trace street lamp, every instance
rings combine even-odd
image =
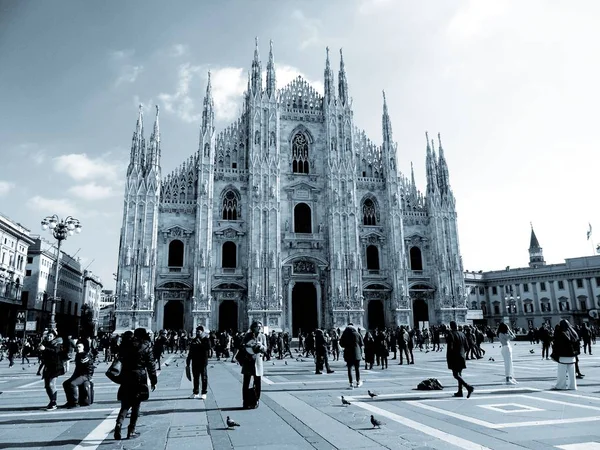
[[[57,250],[54,285],[53,290],[53,295],[51,301],[51,306],[50,329],[55,329],[56,327],[55,317],[56,313],[56,307],[57,287],[59,272],[60,250],[62,241],[75,233],[80,233],[82,226],[79,220],[68,215],[64,220],[59,218],[56,214],[44,218],[41,222],[41,226],[44,231],[50,229],[54,237],[57,241]]]

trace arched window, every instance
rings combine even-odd
[[[368,198],[363,201],[363,225],[377,225],[377,219],[376,208],[374,203],[372,199]]]
[[[233,191],[228,190],[223,197],[222,210],[222,220],[238,220],[238,204],[237,197]]]
[[[182,241],[178,240],[173,240],[169,245],[168,262],[168,266],[173,267],[182,267],[184,258],[184,245]]]
[[[236,268],[237,264],[237,259],[236,255],[237,251],[236,243],[228,241],[223,244],[222,249],[222,268]]]
[[[487,306],[486,302],[481,302],[481,309],[482,311],[484,316],[487,315]]]
[[[421,250],[417,247],[412,247],[410,250],[410,260],[411,270],[415,271],[419,271],[423,270],[422,257]]]
[[[297,133],[292,140],[292,168],[294,173],[302,173],[309,174],[308,149],[308,141],[305,135],[301,133]]]
[[[210,146],[207,142],[204,146],[204,156],[207,157],[209,156],[210,152]]]
[[[380,266],[379,265],[379,255],[378,248],[374,245],[369,245],[366,250],[367,260],[367,269],[370,270],[379,270]]]
[[[294,211],[294,233],[312,233],[311,209],[306,203],[300,203],[295,206]]]

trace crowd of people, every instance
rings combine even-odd
[[[45,334],[21,339],[0,337],[0,361],[7,357],[10,367],[15,366],[15,359],[21,358],[21,364],[39,365],[37,373],[42,376],[49,401],[46,410],[58,409],[58,377],[69,376],[62,384],[66,400],[64,408],[87,406],[93,402],[93,375],[100,362],[119,366],[118,382],[120,386],[117,397],[121,404],[114,431],[114,439],[122,439],[122,426],[127,414],[131,410],[127,438],[137,438],[136,426],[141,402],[147,400],[157,383],[157,371],[161,371],[161,361],[169,354],[186,355],[186,374],[193,383],[192,398],[205,400],[208,392],[208,362],[211,357],[240,364],[242,376],[242,404],[245,409],[257,408],[260,404],[261,384],[265,362],[293,358],[299,361],[312,360],[315,365],[315,374],[334,373],[328,361],[339,361],[341,356],[346,365],[350,390],[362,386],[360,371],[364,363],[364,370],[387,369],[391,360],[397,360],[399,364],[415,364],[415,352],[443,352],[445,345],[447,365],[459,385],[454,397],[462,397],[465,388],[469,399],[475,388],[463,379],[462,374],[469,359],[481,359],[486,354],[482,346],[486,336],[492,344],[495,338],[500,342],[507,384],[517,384],[513,370],[511,342],[516,339],[516,334],[506,323],[500,323],[496,329],[468,325],[458,326],[455,322],[421,329],[404,326],[363,331],[351,323],[343,329],[299,331],[297,347],[293,348],[291,335],[284,331],[263,332],[262,322],[252,322],[248,332],[206,331],[200,325],[193,336],[183,331],[163,330],[154,334],[142,328],[120,334],[105,333],[97,337],[61,337],[56,329],[50,329]],[[555,389],[577,389],[576,379],[584,376],[579,369],[579,357],[581,350],[591,355],[598,331],[587,323],[574,327],[565,319],[553,329],[546,325],[519,334],[528,338],[531,344],[541,342],[542,358],[557,361],[557,379]]]

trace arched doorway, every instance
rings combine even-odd
[[[385,328],[385,319],[383,303],[381,300],[370,300],[368,303],[368,326],[369,330],[381,329]]]
[[[163,328],[166,329],[178,331],[184,329],[184,306],[182,301],[174,300],[170,300],[165,304],[164,309],[164,315]]]
[[[219,309],[219,327],[218,325],[220,331],[231,331],[234,333],[238,331],[238,309],[237,302],[233,300],[225,300],[220,303]]]
[[[429,318],[428,305],[426,301],[422,299],[415,299],[413,302],[413,314],[414,324],[413,324],[415,328],[423,328],[423,322],[428,322]]]
[[[316,289],[313,283],[307,282],[299,282],[294,285],[292,293],[292,328],[293,336],[298,336],[298,330],[301,329],[303,333],[312,331],[318,327],[318,319],[317,296]]]

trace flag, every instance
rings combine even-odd
[[[587,240],[589,240],[592,234],[592,227],[590,222],[589,224],[588,223],[589,227],[589,228],[587,232]]]

